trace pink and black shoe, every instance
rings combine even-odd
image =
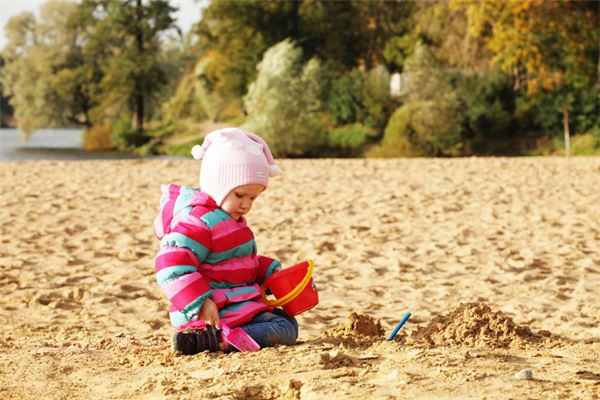
[[[178,332],[173,336],[172,343],[172,349],[176,352],[180,352],[185,355],[193,355],[204,351],[215,352],[222,350],[225,347],[223,341],[221,331],[214,327],[207,324],[206,328],[200,329],[188,329]]]

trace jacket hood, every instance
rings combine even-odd
[[[212,210],[218,208],[216,202],[207,194],[197,189],[190,188],[183,186],[172,184],[161,184],[160,214],[155,218],[154,225],[155,235],[160,239],[171,231],[194,207],[199,206],[205,207]]]

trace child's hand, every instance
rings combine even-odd
[[[208,324],[220,329],[220,321],[218,309],[217,305],[209,298],[205,299],[203,304],[198,315],[199,319],[203,320]]]

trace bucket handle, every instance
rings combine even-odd
[[[271,306],[276,307],[284,305],[288,303],[298,296],[304,289],[306,287],[312,276],[313,271],[314,267],[313,261],[309,259],[308,261],[308,266],[306,274],[302,280],[294,289],[284,296],[282,298],[271,301],[266,298],[265,289],[262,285],[261,288],[261,298],[267,305]]]

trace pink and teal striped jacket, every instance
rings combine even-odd
[[[155,232],[160,241],[160,249],[155,260],[156,280],[170,302],[170,318],[173,325],[180,329],[203,326],[205,322],[196,320],[205,298],[211,298],[219,308],[220,319],[231,327],[239,326],[251,320],[259,312],[271,310],[260,298],[260,284],[275,271],[281,268],[279,261],[258,255],[254,236],[243,217],[237,221],[221,210],[209,195],[198,190],[172,184],[162,185],[161,210],[154,223]]]

